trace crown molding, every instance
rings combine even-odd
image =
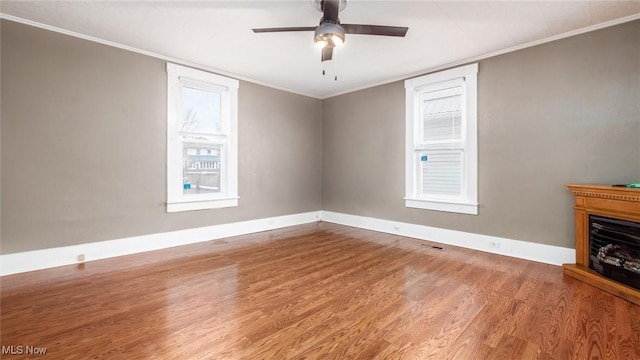
[[[90,41],[126,50],[182,65],[188,66],[237,79],[303,96],[322,100],[341,95],[415,77],[434,72],[486,59],[500,55],[574,36],[622,24],[640,19],[640,14],[636,14],[593,25],[519,45],[469,58],[440,65],[391,78],[366,85],[324,95],[315,95],[298,91],[273,84],[263,82],[252,78],[191,62],[152,52],[68,30],[18,17],[0,12],[0,18],[79,38]]]
[[[622,24],[640,19],[640,14],[636,14],[586,27],[568,32],[533,41],[523,44],[488,53],[481,55],[421,70],[374,83],[364,86],[323,96],[322,99],[325,99],[390,83],[408,79],[427,74],[479,61],[524,49],[586,33]]]

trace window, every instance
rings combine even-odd
[[[172,212],[238,206],[237,176],[238,161],[237,130],[237,101],[238,81],[233,79],[174,64],[167,63],[168,85],[167,146],[167,211]]]
[[[406,97],[406,188],[405,205],[408,207],[471,214],[477,214],[477,118],[476,114],[477,94],[477,63],[466,66],[431,74],[405,81]]]

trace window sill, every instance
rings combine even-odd
[[[443,201],[438,201],[421,199],[409,198],[405,198],[405,206],[410,208],[414,208],[449,212],[476,215],[478,214],[478,203],[451,202]]]
[[[176,212],[196,210],[213,209],[220,208],[233,207],[238,206],[238,197],[231,197],[227,198],[223,198],[210,200],[182,201],[167,202],[166,206],[166,210],[168,213],[172,212]]]

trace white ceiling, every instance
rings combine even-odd
[[[313,32],[254,34],[250,29],[262,27],[316,26],[321,16],[309,0],[285,1],[63,1],[3,1],[0,10],[8,18],[20,18],[191,63],[222,73],[302,94],[322,98],[407,77],[460,62],[528,44],[541,42],[590,29],[640,18],[640,0],[626,1],[409,1],[392,0],[380,1],[349,0],[346,9],[340,13],[341,22],[403,26],[410,27],[406,38],[348,35],[345,45],[339,49],[333,61],[320,63],[320,50],[313,45]],[[327,69],[327,76],[322,75],[322,69]],[[333,80],[337,71],[338,81]]]

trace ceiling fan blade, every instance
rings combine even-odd
[[[332,59],[333,47],[327,46],[322,49],[322,53],[321,60],[323,62]]]
[[[264,28],[252,29],[254,33],[262,33],[279,32],[283,32],[304,31],[315,31],[316,27],[282,27],[278,28]]]
[[[322,3],[322,7],[324,16],[323,18],[325,21],[328,20],[332,22],[337,23],[338,21],[339,7],[340,0],[323,0]]]
[[[349,24],[341,24],[347,34],[351,34],[374,35],[385,36],[389,36],[404,37],[408,31],[408,27],[389,26],[377,25],[350,24]]]

